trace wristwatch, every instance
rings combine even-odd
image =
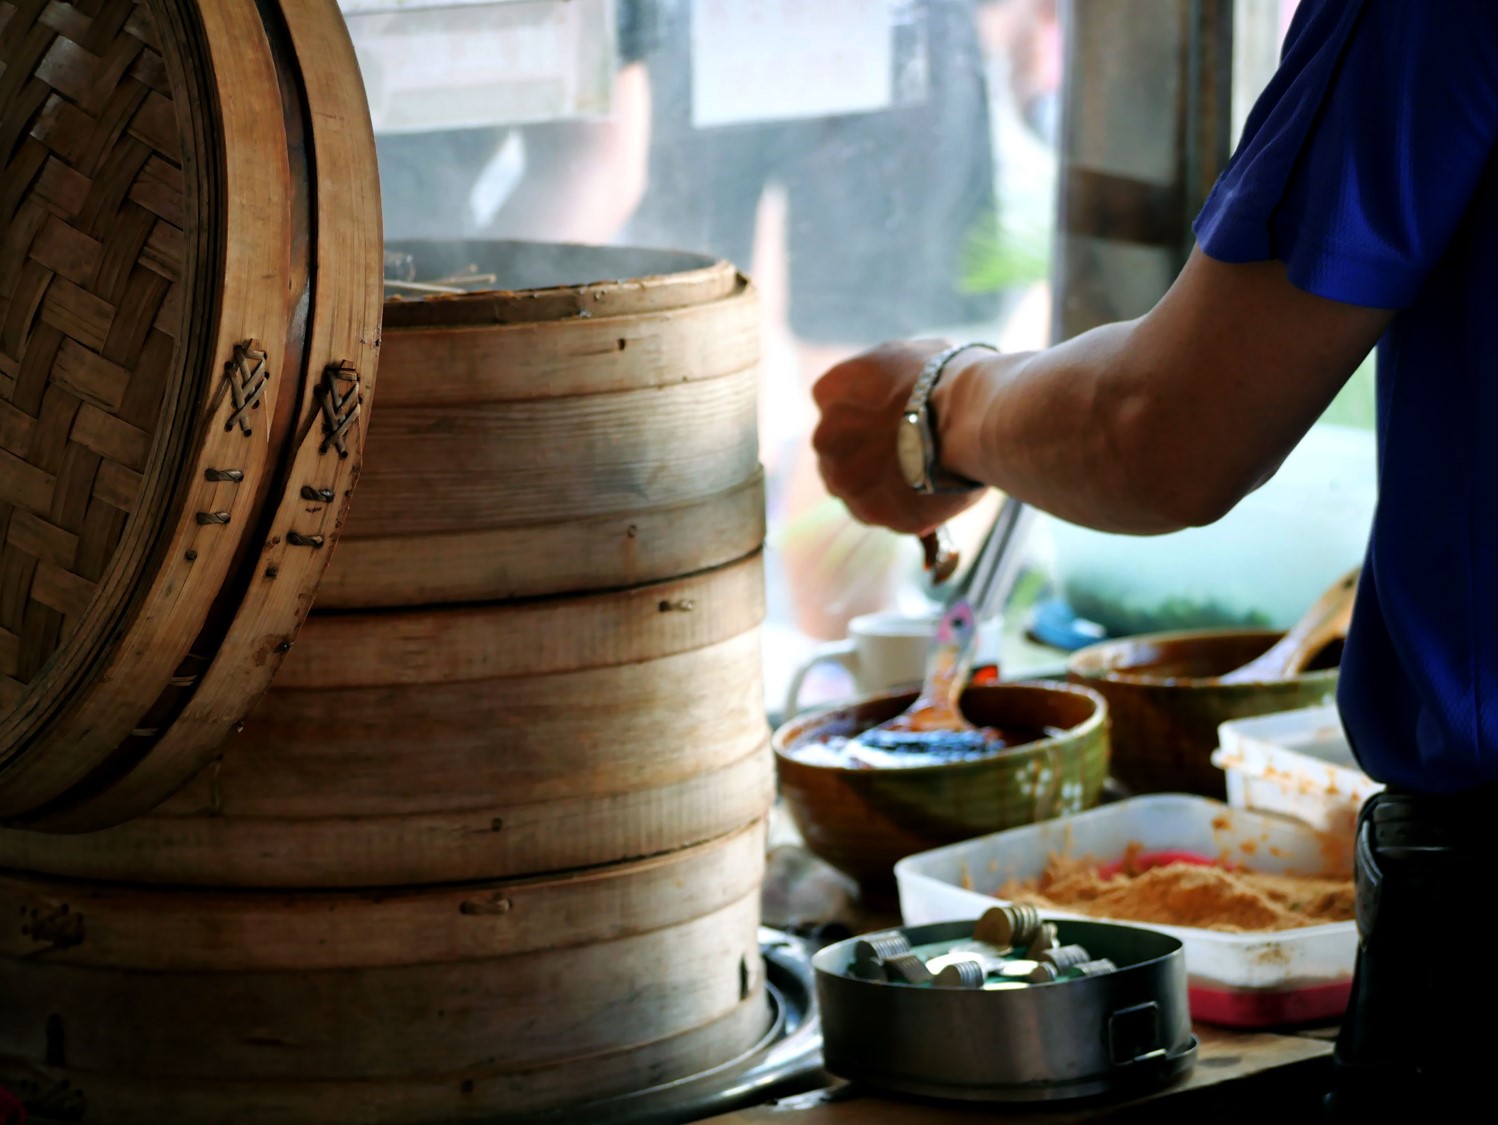
[[[926,494],[956,494],[983,487],[979,483],[945,470],[941,467],[937,421],[930,397],[948,362],[963,350],[976,347],[999,351],[993,344],[973,342],[950,347],[932,357],[923,367],[902,415],[897,434],[897,455],[905,479],[916,492]]]

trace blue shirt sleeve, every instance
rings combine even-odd
[[[1334,300],[1375,308],[1402,308],[1413,302],[1427,275],[1451,245],[1498,138],[1498,5],[1491,0],[1302,0],[1285,41],[1280,68],[1248,118],[1241,143],[1194,224],[1199,246],[1209,256],[1227,262],[1282,260],[1295,286]]]

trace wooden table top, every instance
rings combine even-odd
[[[1314,1119],[1317,1105],[1330,1073],[1331,1031],[1298,1034],[1233,1032],[1198,1025],[1199,1055],[1195,1068],[1185,1080],[1163,1090],[1116,1105],[1091,1105],[1075,1111],[1057,1107],[1034,1109],[921,1102],[877,1094],[846,1083],[713,1118],[708,1125],[966,1125],[973,1122],[999,1120],[1024,1125],[1071,1125],[1075,1122],[1196,1122],[1278,1117],[1287,1123]]]

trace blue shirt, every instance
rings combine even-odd
[[[1498,781],[1498,165],[1498,4],[1490,0],[1302,0],[1287,37],[1280,69],[1252,112],[1238,150],[1195,223],[1204,253],[1227,262],[1282,260],[1294,285],[1325,298],[1397,312],[1377,351],[1379,499],[1340,679],[1339,702],[1351,741],[1365,770],[1378,780],[1419,791],[1448,793]]]

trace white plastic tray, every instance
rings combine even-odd
[[[1382,788],[1359,769],[1334,706],[1322,706],[1226,722],[1219,727],[1220,747],[1212,756],[1212,763],[1225,771],[1228,801],[1236,807],[1291,816],[1323,832],[1351,836],[1359,810],[1368,797]]]
[[[1226,855],[1246,868],[1270,872],[1351,874],[1351,843],[1282,818],[1232,808],[1220,802],[1188,795],[1158,795],[1134,798],[1061,819],[1029,825],[907,857],[895,866],[902,912],[906,925],[976,918],[1000,900],[993,894],[1008,878],[1038,878],[1052,853],[1092,857],[1102,864],[1122,857],[1132,843],[1149,851],[1181,850],[1208,856]],[[1147,928],[1175,936],[1184,943],[1194,1016],[1243,1027],[1336,1018],[1345,1005],[1356,953],[1356,924],[1344,922],[1269,933],[1235,934],[1197,928],[1148,924]],[[1047,917],[1080,918],[1088,916],[1048,910]]]

